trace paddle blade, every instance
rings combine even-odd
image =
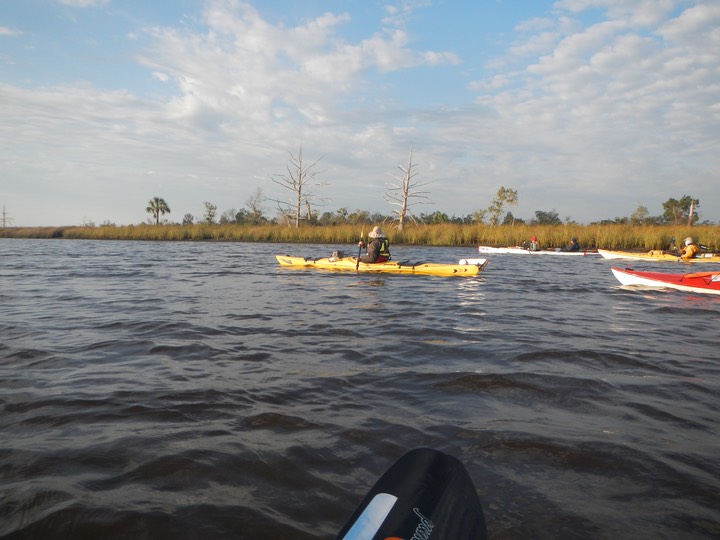
[[[486,527],[482,508],[473,483],[461,462],[454,458],[436,450],[420,447],[405,454],[381,476],[337,536],[336,540],[376,540],[421,538],[426,539],[435,538],[449,540],[471,539],[480,540],[486,539]]]

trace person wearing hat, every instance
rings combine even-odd
[[[367,244],[361,240],[358,244],[358,248],[367,248],[366,254],[360,258],[360,261],[366,263],[375,263],[384,262],[390,259],[389,244],[389,240],[387,239],[379,226],[375,226],[368,236],[371,240]]]
[[[694,258],[698,253],[700,251],[698,246],[694,242],[692,237],[687,237],[684,241],[684,247],[680,251],[680,258],[685,260]]]
[[[540,251],[540,248],[537,237],[533,236],[530,243],[529,248],[530,251]]]

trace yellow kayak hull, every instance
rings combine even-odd
[[[389,273],[412,274],[442,276],[475,276],[487,265],[487,259],[474,259],[463,261],[467,264],[448,264],[421,262],[399,261],[390,261],[371,264],[360,262],[358,266],[355,257],[346,257],[337,259],[331,258],[320,258],[316,259],[285,255],[275,255],[280,266],[298,268],[310,268],[324,270],[353,271],[372,273]]]
[[[598,253],[604,258],[609,259],[625,259],[651,261],[671,261],[694,262],[720,262],[720,255],[713,253],[702,253],[691,259],[681,259],[676,255],[669,254],[661,250],[652,250],[646,253],[638,253],[622,251],[615,251],[598,249]]]

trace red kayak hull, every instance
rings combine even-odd
[[[675,274],[652,272],[636,271],[628,268],[624,269],[612,267],[611,270],[621,284],[631,286],[639,286],[669,288],[689,292],[693,292],[720,295],[720,272],[707,272],[680,274]]]

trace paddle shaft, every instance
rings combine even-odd
[[[356,264],[356,272],[359,268],[360,261],[362,250],[362,244],[364,235],[364,231],[361,231],[361,233],[359,243],[359,247],[357,259]]]

